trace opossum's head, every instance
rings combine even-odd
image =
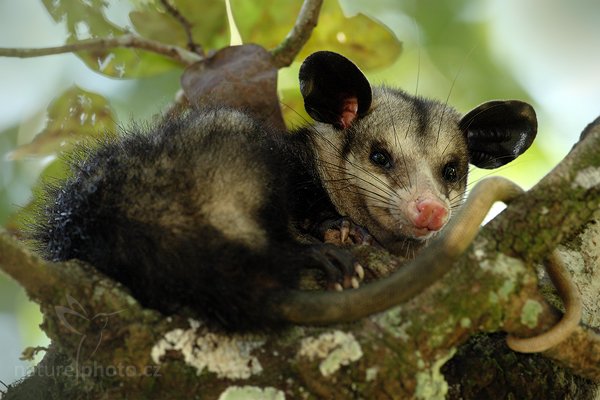
[[[466,186],[469,163],[484,168],[497,168],[515,159],[529,147],[536,135],[537,124],[534,110],[528,104],[518,101],[492,101],[481,105],[463,116],[446,104],[410,95],[402,91],[384,87],[372,88],[362,72],[349,60],[338,54],[330,52],[317,52],[306,59],[300,71],[300,82],[307,112],[318,122],[312,131],[312,139],[315,145],[317,161],[325,187],[339,212],[365,228],[383,245],[391,251],[407,255],[409,250],[417,248],[443,228],[456,208],[461,204]]]

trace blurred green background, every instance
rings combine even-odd
[[[456,0],[450,1],[344,0],[339,2],[346,17],[361,13],[384,24],[390,36],[386,39],[362,19],[346,31],[328,16],[322,18],[315,36],[320,39],[311,46],[345,52],[364,69],[372,82],[399,86],[410,92],[446,100],[463,113],[487,100],[498,98],[518,98],[531,102],[538,112],[539,130],[537,142],[527,154],[498,172],[529,188],[560,160],[577,140],[580,131],[600,113],[600,3],[596,0]],[[88,91],[99,93],[109,100],[115,123],[125,125],[132,120],[147,120],[169,106],[179,87],[180,68],[166,68],[140,79],[114,79],[93,72],[76,56],[68,54],[40,58],[24,59],[0,58],[0,225],[6,225],[18,207],[27,204],[40,172],[53,160],[52,156],[11,159],[6,155],[18,146],[28,143],[44,126],[47,118],[45,110],[51,101],[74,84]],[[38,327],[41,319],[37,305],[27,300],[23,290],[0,272],[0,380],[8,384],[21,376],[31,364],[18,359],[24,347],[45,345],[48,341]],[[40,0],[0,1],[0,47],[43,47],[63,44],[67,34],[86,28],[80,25],[70,26],[67,18],[56,24]],[[267,46],[280,41],[291,26],[295,13],[276,8],[287,2],[234,0],[231,5],[243,39],[257,41]],[[149,36],[157,33],[152,31],[153,1],[111,1],[104,11],[107,19],[120,28],[129,27]],[[280,72],[280,95],[283,103],[298,112],[296,74],[299,67],[297,63]],[[207,38],[214,47],[223,45],[226,21],[213,17],[215,35]],[[370,45],[362,49],[345,43],[353,29]],[[60,0],[44,2],[72,7],[86,3],[97,5],[98,1]],[[224,7],[221,0],[195,3],[207,8]],[[302,118],[288,111],[288,124],[300,124]],[[400,47],[389,41],[395,36],[402,44],[400,57],[395,56]],[[472,171],[472,182],[490,172]],[[325,7],[338,8],[336,0],[326,0]],[[288,2],[297,10],[301,2]],[[177,0],[176,4],[184,5],[186,0]]]

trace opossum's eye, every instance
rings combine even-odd
[[[384,151],[373,151],[370,155],[370,159],[372,163],[378,166],[382,167],[386,169],[390,169],[392,165],[390,159],[390,157],[388,153]]]
[[[444,179],[449,182],[456,182],[458,179],[458,174],[457,167],[456,163],[452,162],[450,162],[444,166],[442,173]]]

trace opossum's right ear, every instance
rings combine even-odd
[[[345,129],[351,125],[353,121],[367,113],[370,107],[372,99],[371,87],[366,77],[354,63],[337,53],[326,51],[320,51],[314,53],[305,59],[300,69],[299,76],[301,92],[304,98],[305,108],[309,115],[315,120],[333,125],[339,129]]]

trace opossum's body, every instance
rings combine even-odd
[[[57,190],[56,196],[46,210],[47,221],[35,238],[44,245],[41,252],[53,260],[81,259],[126,285],[143,304],[168,313],[187,305],[207,320],[215,320],[229,328],[243,329],[267,322],[259,316],[264,307],[262,303],[270,290],[295,287],[301,268],[319,267],[320,246],[302,245],[293,239],[294,228],[311,216],[336,212],[313,173],[312,156],[305,136],[286,137],[284,132],[271,132],[244,114],[233,110],[222,109],[190,112],[186,116],[166,120],[148,132],[132,132],[119,141],[105,144],[91,154],[79,168],[77,175]],[[325,252],[338,250],[326,247]]]
[[[238,111],[226,109],[198,110],[166,120],[146,132],[135,132],[93,150],[75,165],[74,176],[52,192],[34,235],[42,254],[52,260],[82,259],[127,286],[143,304],[168,313],[187,306],[204,319],[227,329],[243,330],[277,325],[283,322],[264,314],[265,305],[273,300],[273,295],[296,286],[302,268],[322,268],[330,282],[342,282],[347,288],[356,268],[348,251],[326,244],[302,244],[296,239],[298,234],[316,234],[322,226],[345,217],[369,231],[380,244],[396,253],[410,253],[443,227],[464,193],[469,162],[492,168],[514,159],[528,147],[535,134],[535,119],[529,106],[519,102],[491,102],[462,117],[442,103],[417,98],[393,89],[372,88],[354,64],[334,53],[320,52],[308,58],[301,71],[302,89],[308,112],[321,123],[289,133],[274,131]]]

